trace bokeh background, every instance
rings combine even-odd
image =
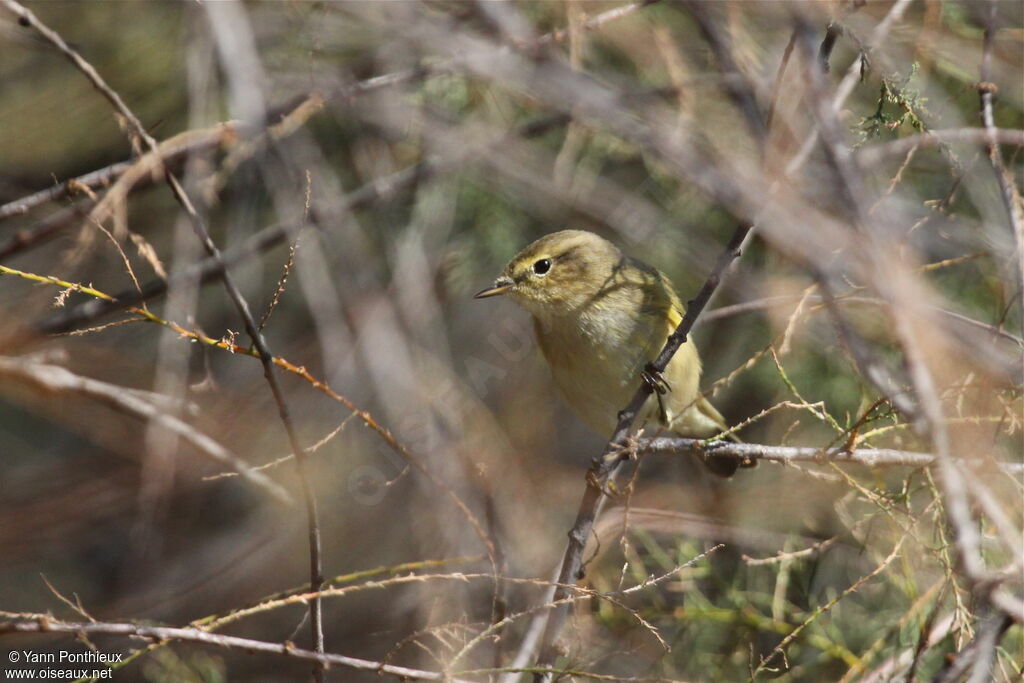
[[[519,249],[543,234],[567,227],[595,230],[669,275],[685,301],[698,291],[739,220],[758,228],[694,333],[712,399],[746,442],[824,447],[844,444],[932,452],[937,429],[950,435],[953,455],[975,463],[969,493],[981,561],[1011,602],[1020,603],[1022,486],[1002,465],[1021,462],[1021,251],[1022,6],[1016,2],[657,3],[566,2],[29,3],[28,7],[98,71],[157,140],[222,251],[272,350],[345,398],[333,398],[293,372],[277,372],[310,466],[328,577],[381,568],[373,577],[348,577],[349,594],[324,599],[326,651],[435,671],[510,666],[530,622],[525,614],[452,661],[495,617],[486,535],[508,577],[536,580],[502,586],[510,615],[537,605],[562,553],[590,461],[604,446],[560,401],[533,341],[529,316],[508,301],[472,299]],[[300,487],[285,431],[240,319],[218,278],[199,283],[188,268],[206,255],[158,170],[146,167],[128,182],[57,184],[138,157],[146,147],[92,84],[39,33],[0,7],[0,266],[0,303],[0,611],[181,626],[308,583],[309,554]],[[612,593],[670,572],[657,586],[577,605],[562,640],[567,668],[601,675],[696,680],[886,680],[940,676],[1000,612],[962,565],[938,476],[923,468],[764,463],[725,482],[712,481],[689,455],[641,457],[596,528],[585,585]],[[303,680],[311,665],[292,658],[171,642],[114,671],[116,681]],[[283,504],[168,430],[88,391],[48,386],[32,372],[55,365],[114,387],[216,441],[288,491],[293,504]],[[171,283],[145,305],[169,328],[121,310],[73,326],[74,335],[33,333],[95,298],[66,285],[75,282],[115,296],[161,281]],[[294,603],[223,626],[224,633],[309,648],[306,605]],[[989,670],[996,680],[1020,680],[1024,635],[1019,622],[1002,631]],[[932,369],[943,424],[922,427],[915,366]],[[74,636],[7,636],[4,649],[83,650]],[[1001,175],[984,145],[981,91],[990,98]],[[95,636],[100,651],[132,653],[147,642]],[[57,196],[22,211],[12,203],[53,186]],[[378,674],[334,668],[328,680],[371,680]],[[883,370],[889,384],[867,378],[859,349]],[[279,240],[254,252],[251,239],[276,228]],[[831,314],[821,298],[823,282],[840,301]],[[366,582],[411,574],[422,577],[379,586]],[[235,353],[184,333],[242,346]]]

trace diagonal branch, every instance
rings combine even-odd
[[[53,186],[9,202],[0,206],[0,221],[15,216],[24,214],[42,204],[69,196],[74,193],[76,187],[86,187],[93,189],[105,186],[122,174],[133,162],[122,161],[59,183]],[[371,77],[352,83],[342,84],[332,88],[326,98],[332,100],[350,100],[383,88],[396,86],[433,71],[444,71],[444,64],[434,64],[426,67],[402,70]],[[581,22],[581,28],[585,30],[596,30],[608,23],[630,15],[660,1],[656,0],[640,0],[599,13]],[[316,93],[308,93],[267,114],[267,120],[284,119],[314,98],[320,99]],[[561,42],[567,38],[569,29],[557,29],[538,38],[537,45]],[[169,153],[164,162],[172,162],[193,149],[190,143]],[[208,146],[205,141],[195,141],[195,149],[203,149]],[[4,256],[4,248],[0,245],[0,257]]]
[[[921,302],[924,293],[915,289],[903,273],[890,267],[882,226],[872,220],[866,203],[867,194],[857,162],[845,142],[840,124],[832,107],[828,106],[823,72],[818,64],[812,62],[807,73],[815,94],[815,113],[826,157],[839,187],[842,202],[852,224],[852,231],[862,239],[865,249],[860,256],[876,270],[875,285],[881,296],[899,313],[891,318],[902,349],[907,375],[917,401],[896,406],[910,418],[917,433],[929,441],[936,454],[936,462],[947,520],[953,531],[961,572],[980,599],[1020,620],[1024,620],[1024,608],[1016,598],[999,588],[1000,579],[987,569],[982,552],[982,538],[973,515],[969,491],[954,454],[954,442],[947,426],[936,376],[940,360],[929,353],[920,322],[927,318]],[[819,264],[814,270],[826,296],[830,296],[830,283],[836,277]],[[802,32],[804,51],[810,53],[810,27],[805,25]],[[866,375],[884,393],[888,393],[875,377]],[[844,324],[841,315],[835,310],[836,324]]]
[[[720,17],[713,17],[707,10],[707,3],[687,1],[687,8],[714,54],[719,66],[723,86],[736,107],[741,112],[748,127],[759,143],[763,143],[768,131],[768,124],[766,114],[762,113],[754,86],[748,77],[740,69],[733,55],[732,42],[730,36],[718,28],[723,22]]]
[[[211,438],[175,416],[163,412],[154,404],[141,398],[130,389],[75,374],[60,366],[36,363],[21,359],[0,358],[0,375],[17,378],[34,384],[50,392],[72,392],[88,396],[125,413],[158,423],[164,428],[176,434],[206,456],[230,467],[245,479],[263,490],[276,500],[289,506],[294,502],[286,490]]]
[[[211,259],[221,267],[220,278],[244,325],[246,331],[259,353],[259,357],[264,369],[264,375],[277,406],[279,415],[295,457],[305,504],[309,541],[311,591],[319,590],[323,580],[319,519],[317,503],[308,472],[306,455],[290,416],[287,404],[274,372],[273,356],[262,334],[255,324],[247,302],[228,273],[219,249],[211,238],[203,220],[175,175],[164,168],[163,174],[175,198],[184,210],[194,230]],[[138,118],[95,69],[55,31],[44,24],[29,10],[14,0],[2,0],[4,5],[25,24],[32,27],[52,44],[84,74],[95,88],[108,100],[116,112],[125,119],[133,132],[145,145],[148,150],[159,157],[160,151],[159,144],[145,129]],[[310,602],[311,631],[315,650],[321,654],[324,650],[321,604],[318,598]],[[323,680],[322,669],[317,668],[314,673],[317,680]]]
[[[160,142],[160,155],[156,156],[151,152],[132,160],[120,162],[62,182],[54,186],[0,206],[0,221],[10,216],[24,214],[44,203],[72,196],[78,191],[95,190],[112,184],[114,188],[128,173],[133,176],[121,196],[149,186],[157,179],[152,172],[138,172],[143,168],[165,168],[175,171],[189,155],[203,152],[227,145],[237,138],[237,122],[225,121],[205,129],[186,131]],[[15,234],[0,243],[0,260],[53,238],[60,231],[87,215],[100,200],[88,199],[55,212],[27,228],[17,230]],[[267,116],[268,121],[273,121],[255,141],[282,139],[298,130],[311,116],[322,108],[324,100],[315,93],[286,103]],[[238,164],[232,164],[233,154],[238,155],[239,144],[227,156],[226,168],[218,177],[222,181],[227,172],[235,170]]]
[[[61,182],[0,206],[0,221],[27,213],[45,203],[71,197],[85,189],[94,190],[107,187],[140,162],[139,158],[119,162]],[[159,146],[161,161],[167,167],[177,166],[188,156],[194,153],[214,149],[236,134],[234,122],[225,122],[203,130],[189,130],[162,141]],[[143,173],[134,184],[142,186],[152,181],[152,174]]]
[[[422,459],[402,443],[367,411],[360,408],[345,396],[335,391],[325,382],[315,377],[303,366],[297,365],[280,356],[276,356],[271,360],[277,367],[300,378],[325,395],[344,406],[347,410],[380,436],[386,443],[410,465],[417,469],[451,500],[471,525],[487,551],[489,560],[495,561],[496,552],[493,544],[483,526],[467,505],[452,488],[426,466]],[[200,343],[207,347],[218,348],[236,355],[259,358],[259,352],[250,347],[243,347],[224,339],[216,339],[185,328],[173,321],[162,318],[148,309],[129,306],[126,311],[140,317],[133,320],[143,320],[166,327],[182,339]],[[111,296],[95,288],[61,280],[52,276],[44,276],[15,269],[0,265],[0,275],[11,275],[40,283],[56,285],[68,291],[74,291],[94,297],[99,302],[115,302]]]
[[[990,0],[983,37],[983,49],[980,70],[980,82],[978,86],[982,123],[987,134],[986,147],[987,155],[998,185],[1002,202],[1006,211],[1016,246],[1018,286],[1022,296],[1021,305],[1024,306],[1024,218],[1022,214],[1021,197],[1014,182],[1012,173],[1006,168],[998,142],[998,129],[995,124],[993,100],[998,88],[990,79],[991,64],[997,27],[998,3],[994,0]]]
[[[168,280],[157,279],[143,284],[141,290],[127,289],[104,301],[91,301],[57,315],[39,324],[35,331],[41,334],[58,334],[67,332],[109,314],[160,296],[178,281],[197,281],[205,283],[220,276],[225,267],[233,265],[278,246],[301,226],[285,223],[279,223],[267,227],[248,238],[241,246],[222,252],[220,261],[211,257],[170,276]],[[371,180],[339,200],[342,211],[353,212],[365,209],[394,197],[398,192],[435,177],[458,170],[466,164],[498,147],[510,136],[537,137],[569,120],[563,113],[540,117],[521,126],[506,136],[448,159],[431,158],[386,176]]]

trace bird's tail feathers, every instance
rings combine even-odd
[[[703,462],[710,472],[718,476],[726,478],[731,477],[739,467],[751,467],[756,466],[756,461],[744,459],[734,455],[716,455],[708,453],[703,456]],[[700,414],[707,428],[705,438],[709,438],[729,430],[723,417],[719,412],[703,395],[694,407]],[[733,433],[729,433],[724,437],[736,443],[743,443],[741,439]]]

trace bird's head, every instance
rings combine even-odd
[[[508,263],[492,286],[476,294],[475,299],[501,295],[507,295],[533,314],[541,316],[566,314],[583,306],[607,285],[615,270],[622,263],[622,254],[612,243],[593,233],[577,230],[564,230],[547,235],[527,246]]]

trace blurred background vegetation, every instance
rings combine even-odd
[[[994,125],[1009,132],[1024,128],[1024,6],[1016,2],[905,1],[880,44],[871,40],[895,3],[652,3],[588,26],[617,4],[570,0],[523,4],[452,2],[32,3],[29,8],[92,64],[158,141],[201,130],[210,140],[168,161],[200,208],[214,241],[230,255],[266,226],[290,225],[284,241],[230,267],[257,320],[279,298],[264,329],[272,349],[369,413],[469,507],[499,543],[509,577],[549,580],[575,513],[586,466],[604,445],[559,400],[534,345],[528,316],[509,302],[471,300],[522,246],[565,226],[596,231],[670,275],[684,301],[698,290],[739,219],[758,219],[706,192],[703,167],[686,174],[573,102],[581,86],[566,83],[562,102],[549,63],[566,66],[617,95],[630,115],[645,111],[722,168],[759,168],[776,181],[816,123],[806,55],[798,43],[783,78],[777,79],[798,17],[814,28],[816,45],[836,29],[828,87],[853,72],[853,91],[837,113],[846,145],[857,153],[883,150],[861,178],[887,228],[887,245],[943,310],[971,319],[942,326],[949,355],[937,388],[963,458],[1021,463],[1021,298],[1018,242],[981,139],[928,142],[892,155],[883,145],[932,130],[979,128],[979,81],[995,83]],[[990,608],[959,572],[939,485],[925,468],[763,464],[726,482],[710,481],[689,457],[650,456],[599,524],[586,584],[615,592],[715,551],[650,588],[577,605],[563,640],[566,667],[604,675],[696,680],[899,680],[936,677],[972,639]],[[302,505],[282,506],[161,428],[80,393],[52,391],[4,373],[0,394],[0,610],[81,620],[48,583],[100,620],[184,625],[307,582],[309,557]],[[813,270],[796,245],[828,239],[813,211],[844,221],[826,149],[817,145],[785,189],[810,213],[751,241],[695,334],[716,404],[746,442],[824,447],[843,444],[927,451],[931,447],[862,375],[817,295]],[[20,333],[91,300],[89,294],[8,274],[0,278],[4,353],[138,391],[256,467],[288,455],[289,446],[258,362],[144,321],[26,342]],[[343,406],[291,374],[279,372],[303,445],[320,444],[310,458],[328,576],[435,559],[443,564],[383,570],[381,576],[490,572],[478,534],[446,494]],[[204,255],[172,194],[153,171],[106,213],[88,215],[110,186],[81,187],[0,222],[0,265],[117,295],[187,268]],[[13,14],[0,12],[0,204],[139,155],[130,128],[72,64]],[[355,591],[325,601],[326,651],[438,671],[492,619],[491,581],[435,578]],[[116,680],[278,680],[308,676],[308,662],[172,642],[115,671]],[[148,303],[153,314],[191,331],[249,347],[237,313],[219,283],[172,278],[170,294]],[[1021,558],[993,525],[992,506],[1020,537],[1021,481],[991,465],[983,476],[991,507],[975,505],[986,563],[1009,574],[1010,593],[1020,599]],[[906,365],[892,310],[875,302],[842,306],[858,336],[896,373]],[[296,604],[232,624],[225,633],[308,647],[305,604]],[[529,620],[526,615],[465,655],[455,671],[509,664]],[[777,120],[764,156],[728,88],[736,80],[750,85],[763,114],[774,100]],[[998,680],[1020,680],[1024,630],[1015,623],[1002,638],[991,674]],[[848,298],[879,296],[841,245],[829,255]],[[85,647],[70,637],[5,636],[5,647],[42,650]],[[728,75],[697,19],[704,16],[725,36],[737,71]],[[518,613],[538,603],[542,585],[509,584],[508,611]],[[493,45],[493,66],[467,69],[469,38]],[[264,471],[301,499],[293,462]],[[1022,176],[1021,145],[1000,146],[1012,184]],[[349,211],[347,196],[383,178],[377,197]],[[96,637],[100,651],[132,652],[137,641]],[[987,76],[981,77],[986,25],[996,7]],[[329,680],[372,680],[377,674],[333,669]],[[139,317],[120,311],[83,327]],[[393,176],[418,164],[430,173]]]

